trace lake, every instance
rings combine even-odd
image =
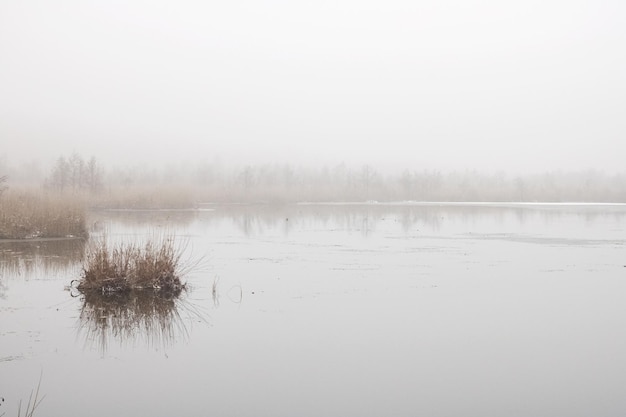
[[[104,234],[112,241],[137,241],[156,235],[175,235],[190,269],[185,278],[191,288],[177,300],[126,300],[122,303],[92,301],[69,287],[80,276],[85,243],[78,240],[0,242],[0,398],[0,415],[15,416],[19,399],[25,402],[40,378],[43,401],[34,416],[318,416],[600,416],[626,415],[626,205],[510,204],[371,204],[306,204],[279,206],[207,205],[192,211],[100,211],[89,213],[92,240]]]

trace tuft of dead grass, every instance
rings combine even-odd
[[[84,204],[78,199],[73,199],[66,196],[56,196],[51,194],[29,190],[17,190],[9,189],[0,195],[0,239],[14,239],[76,237],[84,237],[88,235],[86,224],[86,210]]]
[[[135,290],[154,290],[177,295],[186,287],[180,278],[184,271],[181,261],[182,248],[176,245],[173,237],[164,237],[148,240],[145,244],[135,243],[121,243],[112,246],[108,244],[105,236],[88,247],[82,275],[77,286],[78,290],[82,292],[95,290],[103,294],[119,293]]]

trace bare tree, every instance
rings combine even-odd
[[[254,184],[255,180],[255,170],[251,166],[247,166],[238,174],[238,181],[243,187],[246,192],[250,190]]]
[[[102,171],[97,162],[96,161],[95,157],[92,156],[85,166],[86,185],[91,192],[95,192],[101,189],[102,185]]]
[[[69,165],[65,157],[61,156],[57,160],[53,168],[49,179],[47,182],[50,187],[58,191],[63,191],[68,184],[69,180]]]
[[[81,156],[74,152],[70,157],[68,162],[69,166],[69,175],[72,191],[76,191],[82,188],[83,184],[84,161]]]
[[[0,197],[2,194],[8,187],[6,184],[7,180],[8,182],[8,177],[7,175],[4,175],[0,176]]]
[[[63,191],[68,187],[74,192],[85,190],[92,192],[100,190],[102,186],[102,170],[94,157],[92,157],[86,162],[79,154],[73,153],[68,160],[63,156],[58,158],[46,183],[50,187],[58,191]]]

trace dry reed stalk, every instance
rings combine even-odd
[[[41,403],[45,398],[45,394],[43,397],[39,398],[40,385],[42,380],[43,372],[40,375],[39,381],[35,390],[31,391],[27,405],[24,411],[24,417],[33,417],[34,412]],[[20,399],[18,406],[17,417],[21,417],[22,413],[22,402]],[[3,412],[0,417],[5,416]]]

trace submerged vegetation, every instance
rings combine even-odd
[[[184,272],[181,263],[182,250],[176,246],[172,236],[148,241],[144,244],[132,243],[123,243],[110,247],[105,237],[94,243],[87,249],[86,258],[81,278],[78,283],[77,289],[82,292],[94,291],[103,294],[121,293],[138,290],[147,290],[156,291],[170,295],[177,296],[185,287],[180,278]]]

